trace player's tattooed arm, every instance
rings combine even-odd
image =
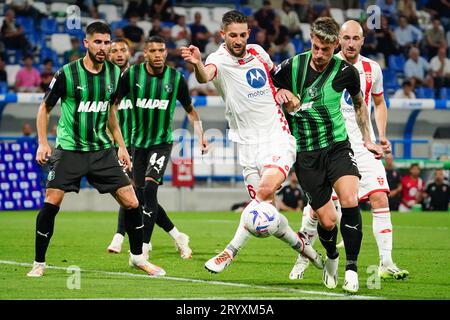
[[[46,163],[51,155],[52,150],[48,143],[47,132],[48,126],[49,114],[52,108],[48,106],[44,100],[40,105],[37,116],[36,123],[38,138],[38,148],[36,154],[36,161],[41,165]]]
[[[383,151],[382,147],[372,142],[371,139],[369,129],[369,123],[370,119],[369,118],[368,109],[366,104],[360,91],[356,96],[352,96],[352,101],[354,106],[356,119],[357,124],[361,132],[363,138],[364,144],[367,149],[374,154],[375,158],[380,159],[383,155]]]

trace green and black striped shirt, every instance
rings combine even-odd
[[[189,95],[188,87],[184,78],[180,72],[168,66],[166,66],[161,74],[157,75],[153,75],[149,73],[145,62],[138,65],[134,65],[124,72],[119,89],[118,96],[119,101],[126,96],[130,97],[134,112],[135,122],[133,128],[132,136],[134,141],[133,145],[138,148],[144,148],[165,143],[169,144],[173,142],[172,133],[172,122],[177,99],[188,113],[191,111],[192,101]]]
[[[56,147],[66,150],[81,151],[95,151],[110,148],[112,143],[110,138],[107,133],[107,126],[110,104],[114,101],[120,77],[120,68],[107,61],[103,65],[102,70],[96,74],[89,72],[84,65],[82,59],[79,59],[63,66],[56,74],[49,87],[49,91],[45,95],[44,100],[48,108],[53,108],[61,97],[61,116],[58,123],[57,134]]]
[[[347,140],[347,133],[344,120],[340,108],[340,101],[344,89],[348,90],[351,96],[356,96],[360,91],[360,78],[357,69],[350,64],[343,60],[333,57],[323,72],[316,72],[310,65],[311,51],[308,51],[285,61],[277,68],[272,76],[275,86],[286,89],[292,92],[300,99],[301,109],[294,115],[285,112],[292,133],[297,141],[297,151],[300,152],[320,150],[329,146],[336,142]]]

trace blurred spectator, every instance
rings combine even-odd
[[[443,23],[446,27],[446,29],[450,29],[450,2],[447,0],[429,0],[422,9],[423,10],[429,13],[434,17],[439,17],[441,18]]]
[[[159,36],[162,30],[161,21],[160,17],[156,16],[155,15],[152,19],[152,28],[149,32],[149,33],[148,37],[157,36]]]
[[[413,87],[422,86],[433,87],[433,79],[429,73],[429,64],[424,58],[420,56],[420,52],[418,48],[412,47],[409,52],[409,58],[406,62],[404,68],[405,78],[412,82]]]
[[[134,15],[138,15],[139,17],[144,18],[148,16],[149,10],[149,6],[147,0],[129,0],[127,8],[124,15],[124,18],[128,19],[132,16]]]
[[[254,17],[258,23],[259,27],[264,29],[267,30],[270,28],[275,17],[275,11],[272,7],[271,5],[271,1],[267,0],[264,0],[262,8],[259,9],[254,15]]]
[[[186,18],[184,15],[180,15],[177,20],[177,24],[176,25],[172,27],[171,32],[172,37],[174,40],[178,48],[182,46],[188,46],[191,42],[191,33],[189,28],[186,24]]]
[[[48,58],[43,61],[43,69],[41,75],[41,88],[43,92],[46,92],[53,78],[54,73],[53,66],[53,60]]]
[[[399,16],[399,26],[395,30],[395,35],[398,43],[402,52],[406,56],[408,53],[409,49],[413,46],[417,47],[422,39],[422,31],[416,27],[410,24],[405,16]]]
[[[125,38],[125,36],[122,28],[117,28],[113,31],[114,33],[114,38],[118,39],[121,38],[119,39]]]
[[[283,61],[289,58],[295,55],[295,48],[290,39],[289,35],[289,31],[286,27],[281,24],[281,19],[279,16],[275,16],[274,20],[272,25],[267,32],[268,34],[268,40],[275,45],[275,54],[279,54],[278,61],[279,62]]]
[[[161,20],[167,22],[176,22],[177,18],[177,16],[174,11],[173,6],[173,4],[171,0],[153,0],[149,11],[152,15],[152,17],[155,15],[161,17]]]
[[[248,26],[250,30],[250,34],[248,39],[248,43],[250,44],[255,43],[256,39],[256,35],[259,31],[263,30],[259,27],[257,20],[252,16],[247,16]]]
[[[47,16],[47,13],[37,10],[33,5],[34,0],[6,0],[5,3],[9,9],[15,10],[14,11],[17,16],[22,16],[34,18],[33,19],[35,27],[38,27],[40,23],[40,19]]]
[[[429,59],[430,58],[436,56],[438,51],[441,46],[446,46],[445,33],[440,21],[441,20],[437,17],[436,17],[432,19],[432,27],[426,31],[426,46]]]
[[[200,12],[195,12],[194,17],[194,23],[191,24],[190,27],[192,42],[192,44],[198,47],[200,51],[200,52],[204,53],[205,52],[205,48],[211,35],[211,34],[202,22],[202,16]]]
[[[400,174],[396,168],[395,170],[393,158],[392,154],[385,154],[385,167],[388,184],[390,189],[390,193],[388,195],[389,204],[389,208],[394,211],[398,210],[401,199],[401,192],[402,186],[401,181]]]
[[[221,31],[216,31],[213,36],[214,37],[211,37],[208,43],[205,48],[205,56],[207,56],[214,52],[219,48],[221,43],[222,43],[222,38],[220,32]]]
[[[271,43],[268,40],[266,35],[267,35],[266,31],[262,30],[260,30],[256,35],[255,42],[253,43],[260,45],[264,50],[268,52],[272,58],[275,52],[273,47],[272,49]]]
[[[399,49],[396,37],[394,31],[390,28],[389,23],[387,18],[381,15],[381,22],[380,29],[376,29],[375,34],[378,42],[377,49],[378,52],[383,53],[385,60],[385,65],[388,66],[389,56],[394,54],[394,55],[399,53]]]
[[[74,61],[83,57],[84,53],[80,45],[80,39],[76,37],[72,37],[70,41],[71,41],[71,45],[72,49],[65,52],[64,53],[64,59],[65,63],[68,63]]]
[[[362,22],[362,26],[364,34],[364,47],[363,45],[361,54],[365,56],[376,56],[378,53],[377,49],[378,43],[377,39],[376,34],[373,28],[369,28],[367,25],[367,21]]]
[[[129,19],[129,24],[123,27],[123,31],[125,38],[129,39],[133,44],[133,48],[134,47],[138,50],[143,49],[143,47],[145,40],[144,33],[143,29],[136,25],[139,20],[139,15],[135,13],[132,13]]]
[[[292,5],[300,21],[306,22],[307,21],[308,13],[310,9],[309,2],[309,0],[289,0],[289,1]],[[307,35],[304,35],[304,37],[307,37]]]
[[[410,24],[417,25],[418,25],[417,7],[416,2],[417,1],[411,0],[398,0],[397,3],[397,7],[399,14],[405,16]]]
[[[402,88],[398,89],[395,93],[393,97],[393,98],[402,99],[416,99],[416,96],[414,92],[413,87],[411,82],[407,80],[405,80],[402,85]]]
[[[396,22],[397,12],[397,5],[396,0],[376,0],[376,4],[381,10],[381,15],[388,19],[389,23],[391,24],[395,22]]]
[[[32,126],[28,123],[24,123],[22,127],[22,136],[27,137],[31,137],[32,133],[33,133]]]
[[[276,202],[280,211],[302,211],[304,206],[304,196],[302,191],[299,185],[298,180],[295,173],[290,173],[290,183],[282,188],[279,192],[277,192]]]
[[[424,201],[424,209],[428,211],[448,211],[448,207],[450,199],[450,185],[445,180],[444,173],[442,169],[436,169],[435,172],[434,182],[428,185],[423,195]]]
[[[424,185],[423,181],[420,177],[420,169],[419,164],[415,163],[410,165],[409,171],[409,175],[401,177],[401,182],[402,186],[401,195],[402,195],[401,202],[399,208],[399,212],[406,212],[411,211],[411,209],[422,202],[422,194],[424,190]]]
[[[41,91],[40,87],[41,81],[40,73],[37,69],[33,67],[33,55],[24,55],[23,62],[24,66],[19,70],[16,76],[16,80],[15,87],[18,92],[37,92]]]
[[[278,13],[281,19],[281,24],[287,28],[291,37],[294,37],[298,35],[303,39],[303,35],[302,34],[300,25],[300,21],[297,14],[293,9],[292,5],[290,4],[288,0],[284,0],[282,4],[282,8]],[[309,35],[304,35],[305,37]]]
[[[80,9],[81,11],[90,17],[96,19],[100,19],[99,14],[97,8],[99,3],[95,0],[76,0],[76,4]]]
[[[166,43],[166,47],[168,52],[168,55],[166,59],[167,64],[173,67],[177,67],[179,63],[181,60],[180,54],[179,54],[177,45],[173,39],[171,35],[171,29],[168,27],[163,27],[160,36],[163,37]]]
[[[15,15],[14,10],[10,9],[6,11],[5,16],[1,30],[2,41],[3,41],[6,49],[21,50],[24,54],[30,51],[32,47],[25,35],[24,28],[18,24],[15,20]]]
[[[5,62],[3,58],[4,57],[0,55],[0,82],[4,82],[7,83],[7,73],[5,69]]]
[[[310,10],[308,16],[308,22],[312,23],[315,20],[319,17],[331,16],[330,11],[330,1],[328,0],[311,0],[310,3]]]
[[[450,59],[447,58],[446,53],[446,47],[441,46],[436,56],[433,57],[430,62],[430,67],[434,81],[434,85],[438,93],[441,87],[450,87]]]
[[[208,83],[199,83],[196,78],[193,65],[188,63],[186,66],[187,69],[190,73],[189,78],[187,79],[189,91],[191,96],[216,96],[219,94],[218,93],[212,81],[206,82]]]

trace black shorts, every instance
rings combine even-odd
[[[127,150],[130,157],[130,160],[133,161],[134,154],[134,150],[135,150],[133,146],[129,146],[131,147],[127,147]],[[129,178],[133,180],[134,179],[133,174],[133,169],[132,167],[130,171],[130,169],[126,170],[126,172]],[[115,147],[116,154],[118,154],[118,147]]]
[[[172,144],[159,144],[161,145],[156,145],[149,148],[136,148],[135,151],[133,163],[133,169],[134,179],[136,186],[141,188],[145,186],[145,178],[149,177],[157,181],[161,185],[163,182],[163,177],[168,163],[171,155]]]
[[[68,192],[79,192],[81,179],[85,175],[89,183],[101,193],[111,193],[124,186],[130,185],[130,180],[119,163],[116,153],[113,148],[97,151],[86,152],[65,150],[55,148],[49,160],[49,166],[50,170],[47,179],[47,188],[59,189]]]
[[[361,178],[356,162],[353,156],[354,154],[349,141],[345,141],[339,142],[318,151],[302,152],[298,152],[296,162],[294,166],[300,184],[307,197],[309,203],[314,210],[319,209],[330,200],[332,193],[332,187],[339,178],[346,175],[353,175]]]

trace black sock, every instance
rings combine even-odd
[[[35,250],[35,262],[45,262],[45,257],[48,246],[53,233],[54,227],[55,217],[59,210],[59,206],[57,206],[45,201],[37,217],[36,222],[36,227]]]
[[[143,220],[144,222],[144,243],[149,243],[154,229],[155,222],[157,218],[158,214],[158,207],[157,198],[158,184],[152,181],[146,181],[145,186],[143,190],[144,198]]]
[[[125,209],[125,227],[129,238],[130,246],[130,252],[134,255],[138,255],[142,254],[143,232],[143,226],[141,209],[139,205],[138,208],[132,209]]]
[[[124,236],[126,231],[125,224],[125,209],[121,207],[119,209],[118,216],[118,220],[117,229],[116,233],[118,233]]]
[[[351,208],[341,208],[342,216],[340,225],[341,233],[344,243],[347,263],[346,264],[346,270],[352,270],[357,272],[357,261],[361,245],[362,239],[362,219],[360,210],[358,206]]]
[[[330,259],[336,259],[339,255],[339,254],[336,247],[337,237],[337,229],[336,225],[332,230],[327,230],[322,227],[319,222],[317,226],[317,230],[318,232],[319,238],[324,248],[326,249],[327,255]]]
[[[158,204],[158,214],[156,220],[156,224],[166,232],[168,233],[170,231],[175,227],[162,206]]]

